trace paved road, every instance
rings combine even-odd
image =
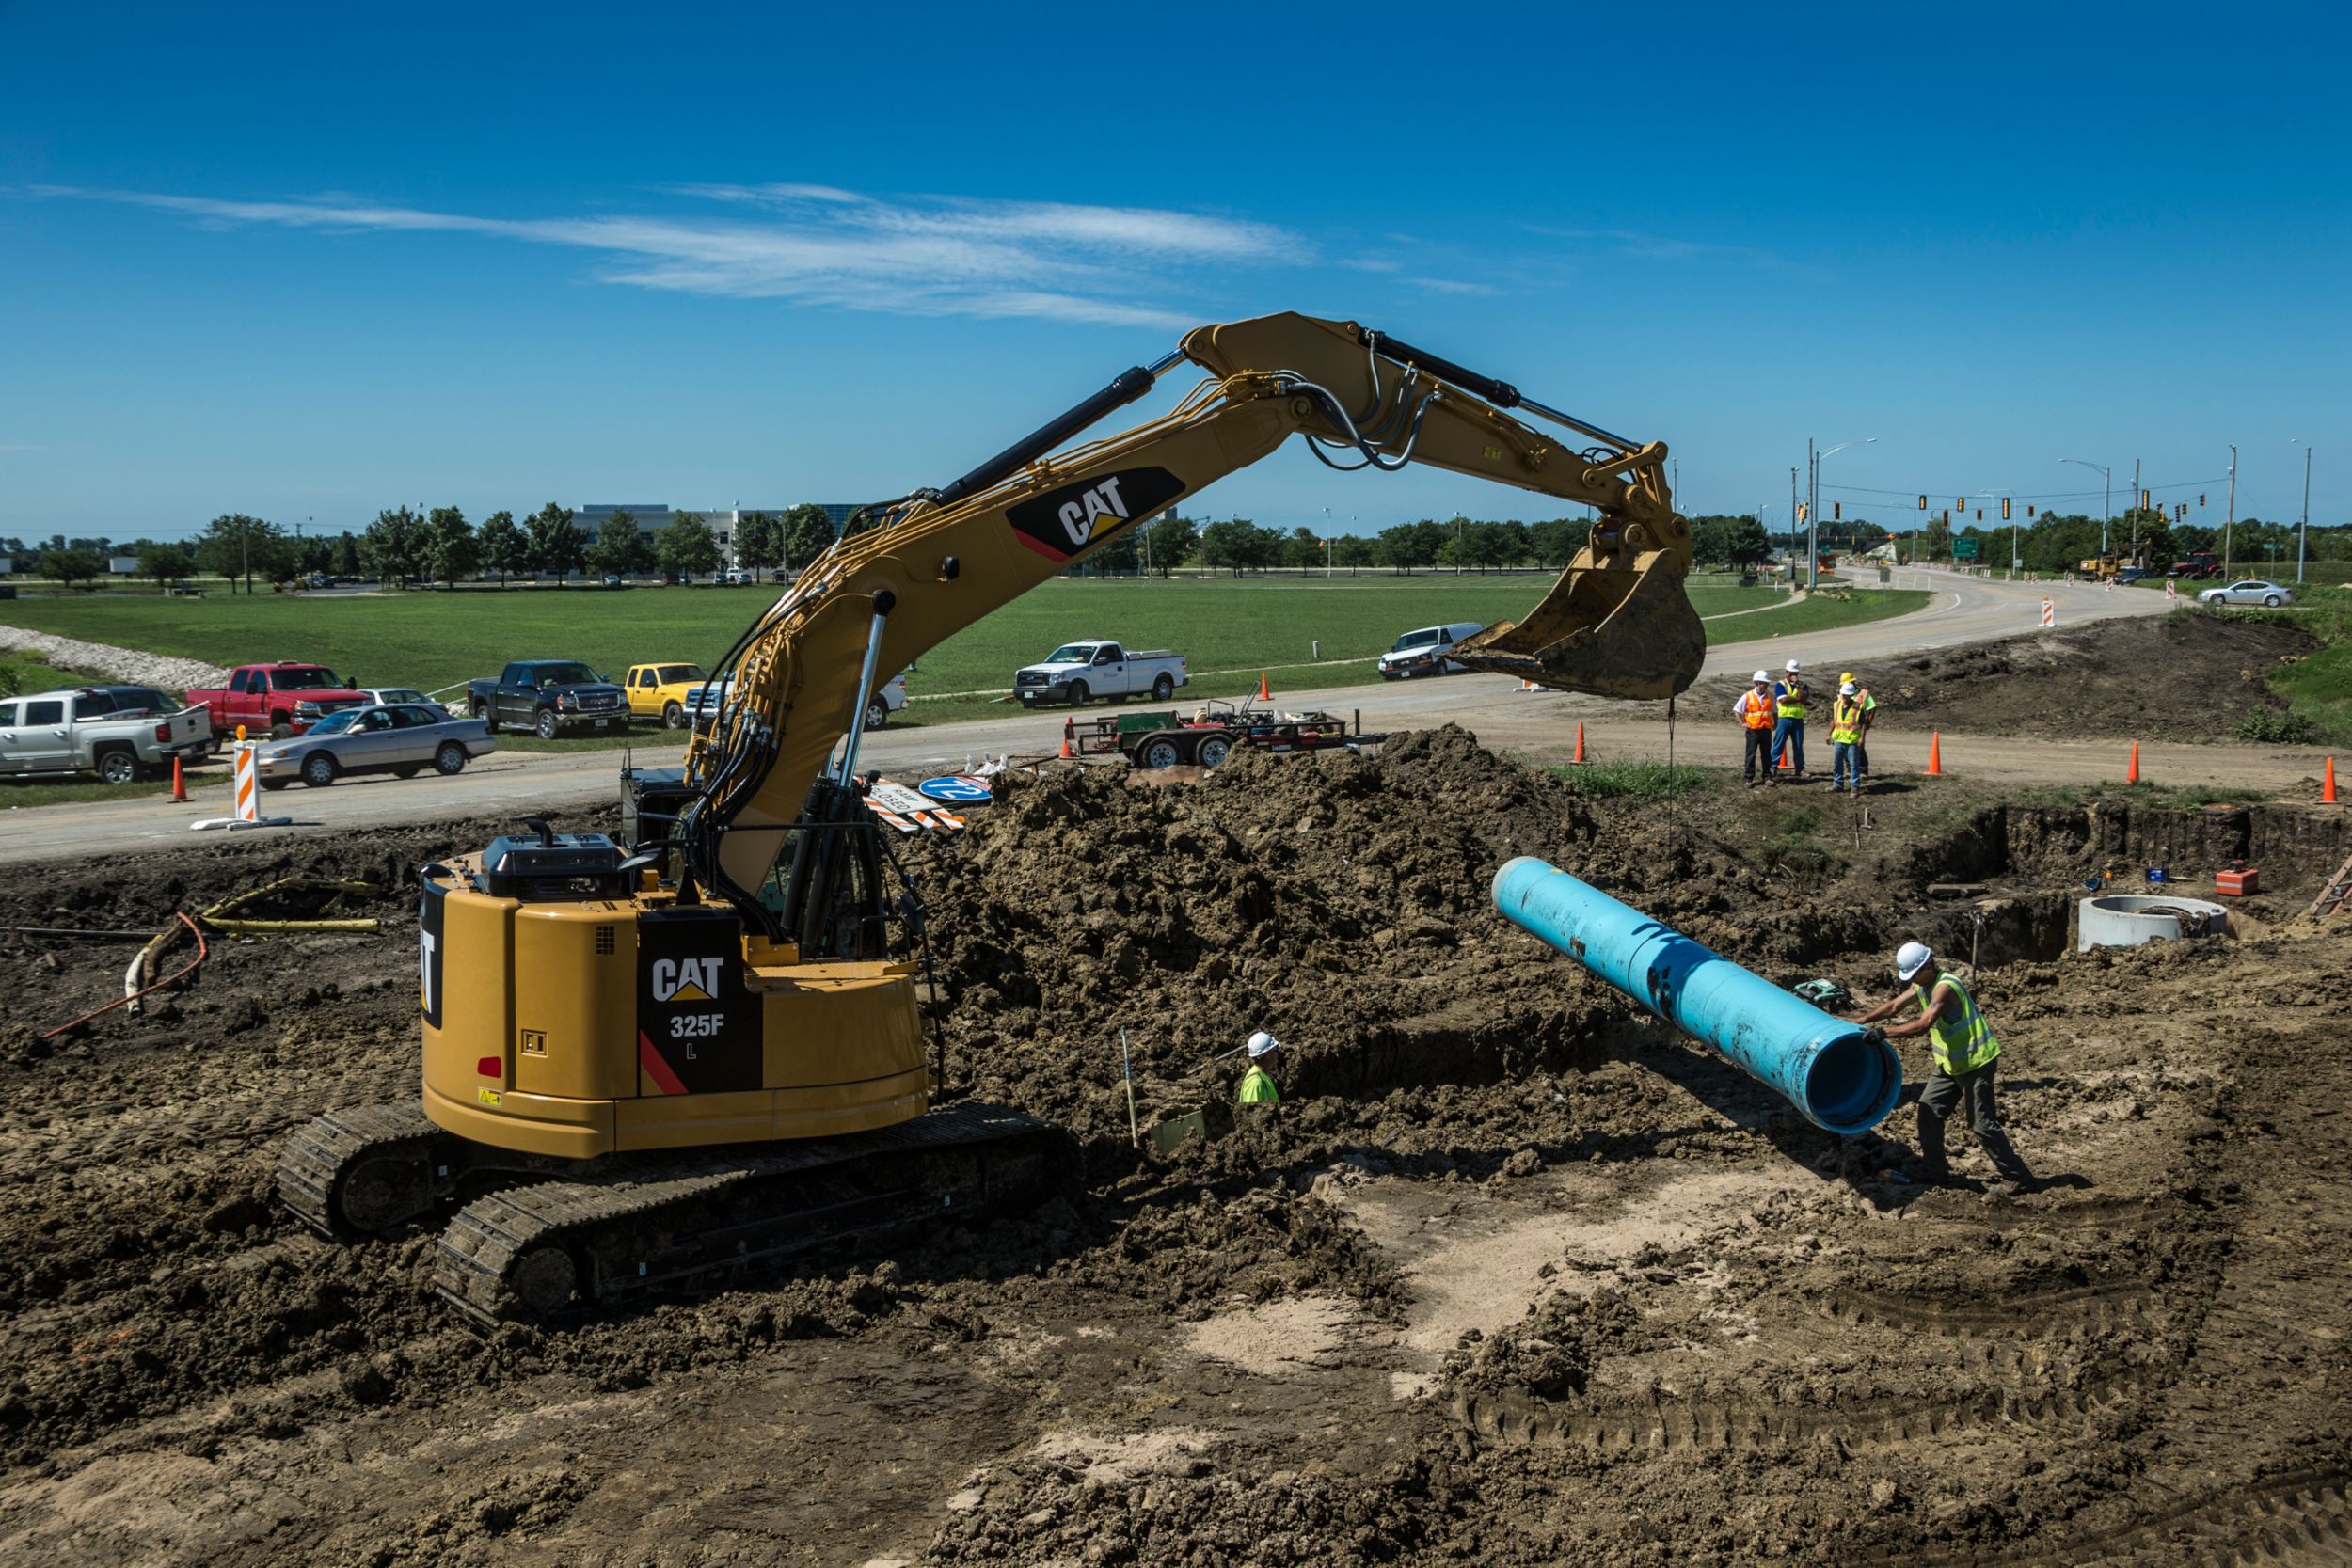
[[[1930,588],[1935,600],[1914,614],[1829,632],[1732,641],[1709,648],[1705,674],[1740,673],[1797,657],[1821,675],[1926,649],[2031,630],[2045,594],[2056,601],[2060,626],[2116,615],[2162,613],[2167,603],[2158,593],[2074,585],[2007,585],[1925,572],[1899,574],[1893,586]],[[1503,676],[1472,674],[1403,685],[1371,684],[1314,691],[1300,700],[1341,713],[1359,713],[1366,731],[1419,728],[1456,721],[1490,744],[1539,761],[1565,760],[1580,719],[1597,755],[1663,757],[1668,747],[1662,705],[1630,705],[1557,692],[1526,693]],[[515,817],[617,801],[619,756],[613,752],[494,754],[455,779],[352,780],[323,790],[293,788],[264,797],[264,808],[294,817],[291,828],[259,830],[267,833],[361,832],[377,826],[473,815]],[[188,842],[195,818],[228,815],[227,784],[206,784],[192,807],[152,798],[0,810],[0,863],[84,857],[148,845]],[[1000,719],[889,730],[866,736],[863,760],[903,778],[959,769],[988,755],[1049,751],[1058,743],[1059,717],[1018,712]],[[1946,768],[1977,775],[2086,782],[2115,776],[2114,745],[2056,746],[1946,735]],[[2296,748],[2183,748],[2143,752],[2143,770],[2153,782],[2291,782],[2318,771],[2318,753]],[[1674,739],[1678,760],[1738,765],[1737,736],[1728,725],[1685,710]],[[1873,739],[1880,772],[1921,766],[1926,745],[1889,724]],[[675,764],[676,749],[657,743],[636,748],[642,766]]]

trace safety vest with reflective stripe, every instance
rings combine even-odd
[[[1780,718],[1803,720],[1807,714],[1806,702],[1807,689],[1800,680],[1791,679],[1781,682],[1776,689],[1777,711]]]
[[[1774,721],[1774,704],[1770,700],[1751,690],[1742,694],[1739,714],[1745,727],[1755,730],[1771,729]]]
[[[1240,1103],[1279,1103],[1279,1092],[1272,1078],[1260,1067],[1251,1065],[1240,1084],[1237,1099]]]
[[[1863,707],[1860,698],[1839,698],[1834,701],[1831,720],[1830,737],[1833,742],[1850,744],[1859,740]]]
[[[1960,1007],[1958,1019],[1940,1018],[1929,1030],[1934,1064],[1948,1076],[1957,1076],[1981,1067],[1997,1057],[1999,1045],[1986,1020],[1962,984],[1948,973],[1939,972],[1935,983],[1949,987]],[[1922,1010],[1931,1009],[1935,985],[1921,989]]]

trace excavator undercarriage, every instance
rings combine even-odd
[[[866,705],[888,672],[1296,435],[1327,467],[1391,472],[1417,462],[1592,508],[1587,544],[1536,610],[1457,645],[1456,660],[1553,686],[1623,698],[1672,697],[1698,673],[1705,634],[1683,592],[1692,541],[1666,488],[1663,444],[1637,444],[1524,397],[1513,387],[1357,325],[1282,314],[1202,328],[953,483],[866,508],[720,659],[682,770],[625,774],[624,840],[535,831],[419,872],[422,1100],[324,1116],[284,1148],[278,1187],[287,1207],[329,1238],[379,1235],[444,1218],[436,1287],[469,1323],[545,1319],[1036,1202],[1076,1168],[1067,1136],[1021,1112],[943,1101],[935,1029],[927,1053],[925,911],[909,885],[893,896],[888,847],[866,805],[857,755]],[[1209,376],[1168,412],[1113,436],[1057,449],[1188,359]],[[1512,417],[1515,408],[1575,436],[1573,443]]]

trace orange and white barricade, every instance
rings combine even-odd
[[[199,820],[192,824],[192,831],[217,828],[231,830],[242,828],[290,825],[293,819],[287,816],[262,816],[259,810],[258,773],[255,743],[241,741],[233,747],[232,793],[234,816],[229,817]]]
[[[2056,625],[2055,600],[2045,597],[2041,601],[2041,612],[2039,624],[2042,628],[2053,628]]]

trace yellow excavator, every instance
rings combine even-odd
[[[389,1232],[453,1208],[437,1253],[437,1289],[479,1323],[556,1315],[1036,1196],[1069,1148],[1057,1129],[1019,1112],[974,1103],[933,1104],[942,1085],[925,1047],[923,911],[910,891],[892,896],[888,848],[864,801],[859,721],[879,677],[1297,435],[1330,467],[1390,471],[1419,462],[1595,508],[1588,542],[1534,612],[1460,643],[1456,661],[1567,689],[1636,699],[1671,698],[1699,673],[1705,634],[1685,593],[1692,541],[1667,490],[1663,444],[1638,444],[1523,397],[1515,388],[1360,325],[1285,313],[1203,327],[951,483],[864,508],[713,669],[718,714],[696,728],[681,769],[625,771],[622,839],[533,830],[421,872],[421,1101],[332,1113],[294,1135],[281,1152],[278,1189],[287,1206],[330,1238]],[[1208,373],[1170,412],[1117,435],[1057,450],[1187,360]]]

